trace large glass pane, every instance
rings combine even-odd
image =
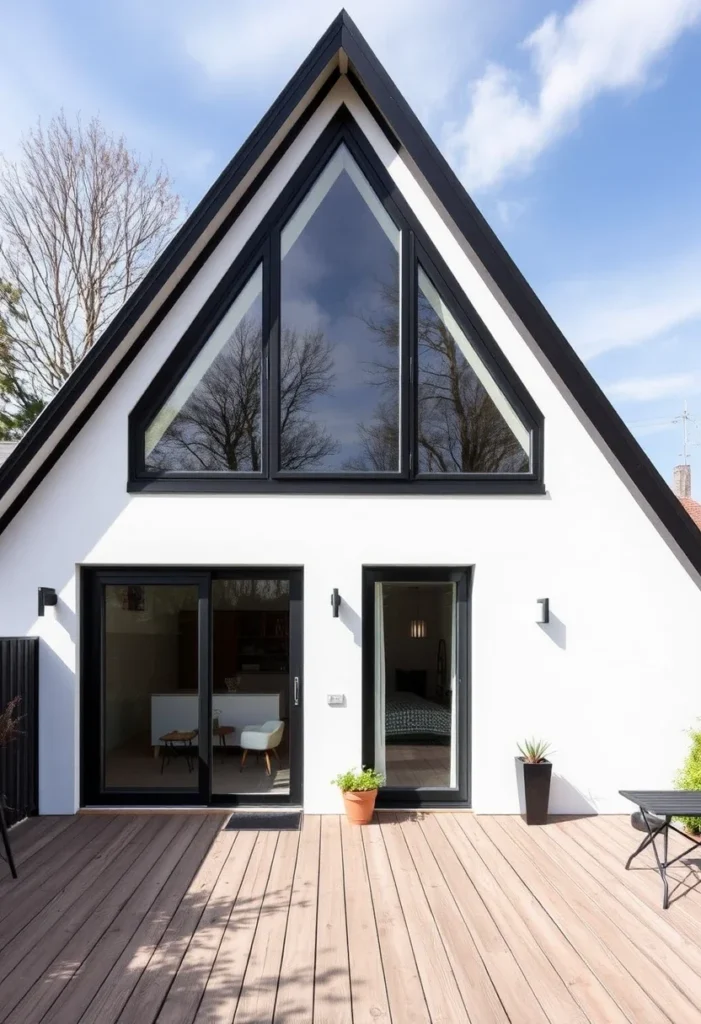
[[[216,579],[212,585],[213,633],[213,749],[212,790],[214,794],[270,794],[282,796],[290,793],[289,750],[289,621],[290,591],[288,579]]]
[[[146,469],[155,472],[176,471],[222,471],[234,473],[256,473],[261,471],[262,269],[259,267],[231,305],[228,311],[146,431],[145,442]]]
[[[282,312],[280,384],[280,469],[289,472],[397,472],[399,468],[400,433],[399,266],[400,233],[345,147],[341,145],[287,225],[281,236]]]
[[[456,614],[456,587],[454,583],[381,583],[376,585],[375,718],[375,766],[386,774],[386,786],[408,788],[452,788],[456,787],[456,718],[455,714]]]
[[[198,586],[150,584],[146,585],[105,585],[104,590],[104,784],[106,788],[153,790],[163,787],[190,791],[198,788],[197,756],[198,752]]]
[[[451,473],[513,473],[528,472],[530,468],[530,433],[520,420],[499,388],[470,340],[460,327],[423,269],[419,267],[418,324],[418,446],[419,472],[432,474]]]

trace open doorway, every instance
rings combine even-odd
[[[364,607],[364,759],[385,775],[384,802],[404,804],[455,801],[467,802],[468,725],[467,652],[467,571],[434,569],[365,570]]]

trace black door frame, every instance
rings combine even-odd
[[[456,706],[457,732],[457,787],[453,789],[394,787],[382,787],[378,794],[377,807],[414,807],[437,808],[448,805],[467,808],[471,806],[471,691],[470,668],[470,604],[472,585],[472,567],[440,566],[363,566],[362,593],[362,687],[363,699],[362,722],[362,742],[363,764],[374,766],[375,744],[375,583],[396,582],[454,582],[457,586],[457,667]]]
[[[80,752],[81,806],[189,806],[302,805],[303,794],[303,569],[295,567],[153,567],[120,567],[84,567],[81,572],[80,667],[81,671]],[[103,786],[104,772],[104,611],[103,588],[106,584],[125,585],[193,585],[198,587],[198,702],[199,734],[207,740],[198,744],[197,786],[190,789],[107,789]],[[288,579],[290,584],[289,691],[288,739],[290,751],[290,794],[244,794],[212,795],[212,731],[204,724],[211,721],[212,697],[213,618],[211,612],[211,586],[213,579]]]

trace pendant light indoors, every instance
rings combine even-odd
[[[426,623],[424,619],[420,617],[419,610],[419,588],[416,587],[417,596],[416,605],[416,614],[410,623],[410,638],[415,639],[422,639],[426,638]]]

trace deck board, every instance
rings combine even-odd
[[[386,984],[371,890],[363,842],[363,829],[352,826],[344,817],[341,822],[345,900],[348,940],[348,955],[351,966],[350,978],[353,1019],[353,1024],[368,1024],[390,1021],[390,1015]]]
[[[273,1020],[281,962],[282,958],[299,843],[299,832],[289,831],[280,834],[265,892],[236,1010],[233,1024],[270,1024]]]
[[[325,1024],[332,1021],[336,1024],[352,1024],[350,977],[345,901],[340,820],[337,816],[323,816],[321,824],[321,843],[319,873],[319,893],[317,915],[317,928],[313,1024]]]
[[[312,1020],[314,996],[314,981],[316,950],[316,928],[318,899],[321,820],[318,816],[305,816],[304,825],[299,844],[283,950],[283,955],[275,1002],[274,1021],[280,1024],[295,1020],[308,1022]]]
[[[136,862],[132,863],[96,908],[78,929],[44,972],[41,986],[34,985],[6,1019],[9,1024],[38,1024],[52,1014],[54,1004],[65,988],[80,970],[95,948],[100,946],[106,958],[114,962],[121,951],[118,946],[126,940],[124,929],[129,927],[129,911],[135,911],[142,915],[150,904],[149,891],[155,885],[152,872],[156,872],[155,883],[162,871],[175,865],[172,851],[183,837],[190,838],[179,821],[174,817],[164,820],[159,830],[149,838]],[[58,1011],[65,1022],[75,1019]]]
[[[373,823],[362,830],[365,854],[372,899],[391,1017],[412,1024],[429,1020],[428,1009],[405,918],[397,890],[391,865],[379,823]]]
[[[693,853],[671,871],[677,884],[671,909],[663,911],[651,852],[646,850],[627,872],[624,861],[640,840],[625,816],[564,820],[529,829],[519,817],[484,817],[463,813],[383,813],[362,830],[339,818],[306,816],[301,832],[221,832],[225,814],[115,814],[29,820],[13,831],[21,878],[15,882],[0,872],[0,1022],[11,1024],[369,1024],[470,1024],[701,1024],[701,859]],[[683,850],[683,839],[674,839],[673,850]]]
[[[383,817],[381,828],[410,937],[430,1017],[437,1020],[468,1021],[467,1013],[453,969],[447,955],[441,934],[419,879],[400,824],[395,815]]]
[[[266,831],[256,834],[244,832],[240,834],[237,843],[254,835],[255,843],[247,860],[245,871],[226,925],[196,1018],[197,1024],[222,1024],[233,1021],[258,923],[279,837],[275,832]]]

